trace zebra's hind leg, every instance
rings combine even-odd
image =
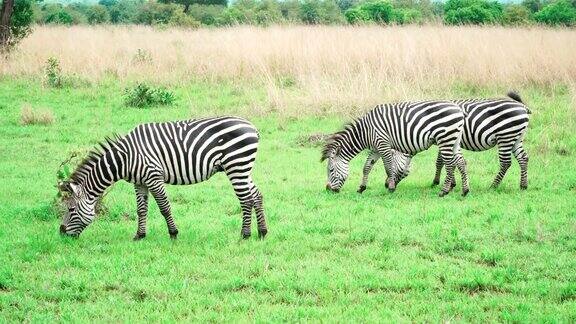
[[[442,155],[442,159],[446,168],[446,177],[443,186],[439,195],[441,197],[446,195],[453,189],[452,184],[454,181],[454,172],[457,165],[458,155],[453,153],[452,145],[448,146],[440,147],[440,154]]]
[[[259,190],[254,186],[255,191],[254,198],[254,207],[256,215],[257,222],[258,228],[258,235],[260,239],[266,238],[265,237],[268,232],[263,206],[263,197]]]
[[[500,169],[498,173],[492,183],[491,187],[494,188],[498,187],[505,175],[507,171],[511,165],[511,155],[512,147],[513,143],[499,143],[498,152],[499,155]]]
[[[462,196],[466,196],[469,192],[469,185],[467,171],[467,165],[466,161],[461,154],[459,154],[455,157],[457,158],[456,164],[461,175],[462,183]],[[455,180],[455,176],[451,184],[452,188],[456,185]]]
[[[376,152],[371,152],[367,159],[363,168],[363,176],[361,184],[357,192],[361,193],[365,191],[367,187],[366,187],[369,175],[374,165],[380,157],[380,155]],[[386,181],[384,186],[388,187],[388,183]]]
[[[436,171],[434,179],[432,185],[433,186],[439,185],[440,183],[441,172],[444,164],[441,152],[439,151],[437,156],[436,163]],[[454,185],[455,187],[455,182]]]
[[[153,196],[161,212],[164,217],[167,224],[169,234],[171,239],[176,239],[178,234],[178,230],[172,217],[170,204],[167,197],[164,187],[163,181],[156,181],[152,184],[148,185],[149,190]]]
[[[146,227],[148,208],[148,196],[149,192],[147,187],[140,185],[135,185],[135,188],[137,204],[138,226],[137,231],[133,239],[138,240],[145,238],[146,234]]]
[[[517,140],[513,153],[517,160],[520,166],[520,189],[523,190],[527,189],[528,185],[527,173],[527,169],[529,158],[527,153],[524,149],[521,140]]]

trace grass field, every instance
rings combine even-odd
[[[498,191],[487,188],[498,169],[496,151],[467,154],[472,193],[464,199],[455,192],[444,198],[437,197],[438,188],[430,188],[434,170],[435,148],[413,158],[413,172],[392,195],[385,191],[383,166],[377,165],[367,191],[362,195],[357,194],[364,154],[353,162],[350,178],[339,195],[325,192],[325,165],[318,162],[321,150],[305,140],[310,134],[336,132],[347,119],[336,115],[288,117],[278,113],[264,113],[269,105],[265,86],[241,87],[225,82],[188,82],[174,88],[179,101],[174,107],[138,109],[124,107],[121,96],[125,83],[109,80],[60,89],[45,88],[39,79],[0,77],[0,229],[0,322],[100,321],[104,322],[159,321],[263,322],[274,321],[374,322],[379,321],[448,321],[575,322],[576,318],[576,177],[574,158],[576,151],[574,96],[564,84],[519,88],[533,112],[525,146],[530,154],[528,191],[519,191],[519,167],[514,164]],[[139,122],[170,120],[225,113],[247,115],[261,131],[261,143],[254,178],[264,195],[270,233],[265,240],[240,240],[240,207],[227,180],[222,174],[195,186],[168,187],[168,192],[180,233],[177,241],[170,240],[158,208],[151,206],[148,237],[139,243],[131,240],[136,230],[134,194],[131,185],[120,181],[103,199],[109,211],[97,219],[77,240],[62,238],[58,233],[59,220],[51,208],[58,165],[73,151],[86,151],[106,135],[126,132]],[[53,111],[54,123],[46,126],[20,124],[21,107]],[[452,91],[462,96],[496,95],[495,89],[454,87]]]

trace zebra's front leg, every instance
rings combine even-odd
[[[450,192],[452,188],[452,184],[454,181],[454,171],[457,165],[457,155],[453,151],[452,144],[440,147],[440,153],[442,156],[443,163],[446,167],[446,176],[444,184],[439,196],[442,197],[446,195]]]
[[[435,186],[440,184],[440,180],[442,169],[444,164],[441,152],[439,151],[437,156],[436,163],[436,171],[432,186]]]
[[[148,208],[148,188],[142,185],[135,185],[135,189],[137,205],[138,225],[136,234],[133,239],[138,240],[145,238],[146,234],[146,227]]]
[[[365,191],[369,175],[374,165],[380,157],[380,155],[376,152],[371,152],[367,159],[363,168],[363,176],[361,184],[357,192],[361,193]],[[385,186],[388,187],[388,183],[386,181]]]
[[[171,239],[176,239],[178,234],[177,228],[171,214],[171,208],[165,190],[163,182],[158,181],[148,186],[148,188],[155,200],[161,212],[164,217],[167,224],[169,234]]]

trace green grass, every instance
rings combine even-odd
[[[438,188],[431,188],[436,148],[414,157],[412,174],[391,195],[385,190],[383,166],[377,164],[365,194],[356,194],[365,154],[353,161],[350,178],[339,195],[324,192],[326,165],[319,163],[319,147],[296,144],[312,133],[337,131],[345,120],[336,117],[288,119],[277,115],[250,118],[260,130],[262,138],[254,178],[263,193],[270,231],[266,240],[240,240],[240,207],[226,178],[222,174],[195,186],[169,186],[168,192],[180,233],[178,241],[171,241],[158,208],[151,204],[148,236],[141,243],[130,240],[136,231],[135,200],[131,184],[118,182],[104,199],[109,211],[88,227],[78,240],[62,238],[58,233],[59,219],[51,209],[58,166],[72,151],[86,151],[106,135],[125,132],[140,122],[182,119],[201,115],[235,113],[246,115],[265,106],[265,90],[201,83],[188,84],[174,90],[178,99],[174,107],[139,109],[123,107],[122,94],[126,85],[111,81],[74,88],[48,89],[35,80],[0,79],[0,297],[0,322],[97,321],[109,322],[194,320],[199,321],[390,321],[445,321],[576,322],[576,136],[574,132],[575,112],[565,87],[530,88],[521,91],[533,112],[526,145],[530,158],[528,191],[519,191],[519,168],[515,163],[497,191],[488,188],[498,168],[496,151],[467,153],[472,193],[463,199],[457,190],[445,198],[437,198]],[[20,107],[26,102],[34,108],[52,108],[57,121],[51,126],[19,125]]]

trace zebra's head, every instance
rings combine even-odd
[[[322,154],[321,162],[327,159],[327,180],[326,189],[335,192],[339,192],[339,191],[348,177],[349,169],[349,161],[343,158],[341,154],[341,144],[336,141],[332,140],[325,145]]]
[[[82,186],[73,182],[65,182],[59,189],[67,194],[65,199],[64,199],[67,209],[62,219],[60,227],[60,233],[63,235],[75,236],[76,237],[92,222],[95,216],[95,201],[88,196]]]
[[[391,169],[394,179],[395,184],[397,184],[403,179],[408,176],[410,172],[411,160],[411,156],[409,155],[392,149],[392,162]],[[392,175],[388,175],[389,178]],[[388,184],[388,181],[385,182]]]

